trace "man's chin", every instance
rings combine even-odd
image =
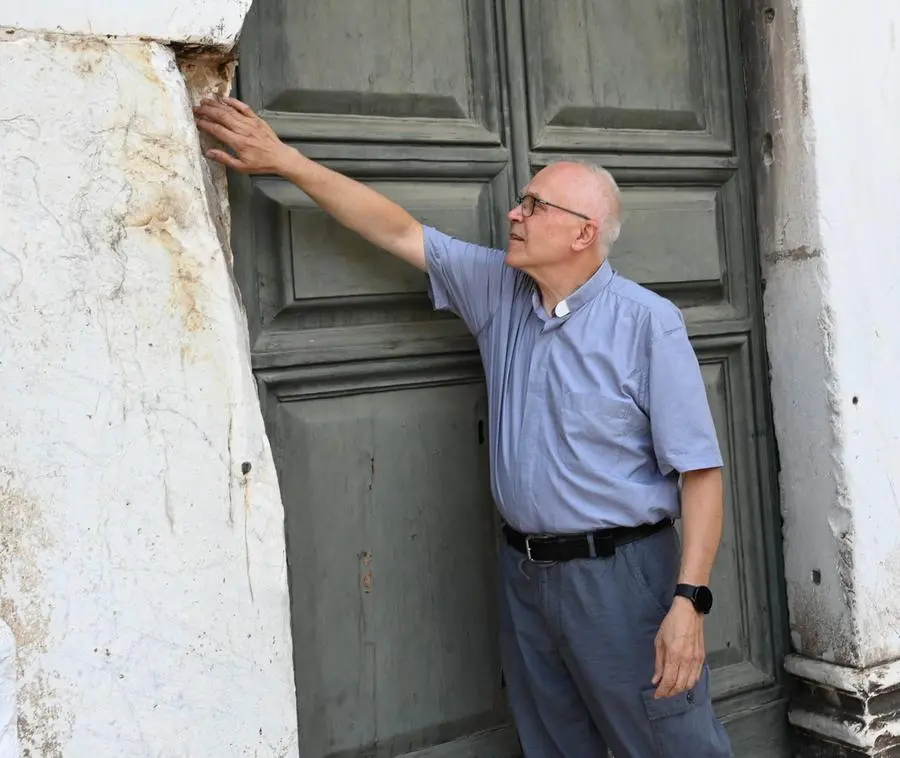
[[[521,252],[517,250],[511,250],[508,246],[505,256],[505,264],[513,268],[521,268],[524,261]]]

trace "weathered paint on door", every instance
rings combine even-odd
[[[671,298],[683,308],[703,371],[727,462],[727,520],[715,577],[716,607],[706,626],[717,708],[729,727],[738,757],[787,755],[783,694],[779,682],[784,633],[763,348],[735,14],[725,0],[573,0],[502,2],[483,0],[257,0],[243,35],[239,68],[239,94],[308,155],[386,192],[422,220],[464,238],[502,246],[514,190],[545,163],[568,156],[592,158],[611,169],[624,190],[625,230],[611,257],[618,270]],[[279,179],[232,177],[235,264],[249,316],[254,363],[285,502],[301,744],[303,756],[513,756],[518,746],[506,712],[495,636],[494,565],[496,532],[487,479],[486,406],[476,346],[456,319],[431,313],[423,275],[377,251],[321,213],[302,192]]]

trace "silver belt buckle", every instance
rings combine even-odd
[[[526,557],[530,562],[538,564],[553,563],[553,561],[539,561],[534,559],[531,552],[531,540],[545,538],[554,536],[549,534],[530,534],[525,536]]]

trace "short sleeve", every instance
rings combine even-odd
[[[681,473],[693,470],[721,467],[723,463],[707,396],[698,361],[684,325],[658,334],[651,342],[648,375],[648,406],[654,450],[660,471],[667,476],[674,471]]]
[[[430,227],[424,227],[424,236],[429,292],[433,306],[437,310],[449,310],[462,318],[472,333],[477,335],[489,321],[500,303],[504,280],[508,269],[503,251],[467,243],[442,233]]]

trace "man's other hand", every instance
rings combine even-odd
[[[656,638],[656,652],[655,671],[652,683],[656,688],[655,697],[671,697],[687,690],[694,686],[700,678],[705,657],[705,650],[703,630],[703,616],[697,612],[690,601],[684,598],[676,597],[670,610],[663,621]]]

